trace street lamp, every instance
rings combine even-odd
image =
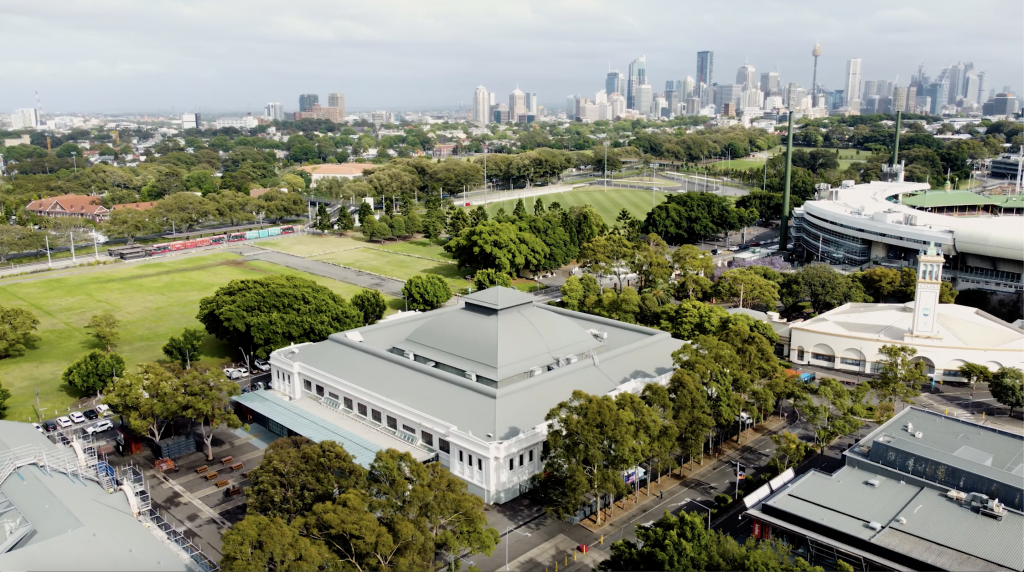
[[[507,528],[505,537],[506,551],[506,571],[510,570],[509,569],[508,551],[509,540],[511,532],[516,532],[522,535],[527,537],[531,536],[531,533],[525,533],[513,528],[511,526]]]
[[[711,515],[712,509],[706,506],[695,500],[694,500],[690,502],[692,502],[697,505],[708,511],[708,529],[710,532],[711,528]]]
[[[73,158],[74,171],[76,175],[77,173],[77,169],[76,152],[72,151],[71,154]]]
[[[245,361],[247,374],[248,378],[248,385],[249,391],[252,391],[251,380],[251,368],[249,364],[249,360],[243,349],[240,347],[240,351],[242,352],[242,356]]]
[[[604,151],[604,182],[605,192],[607,189],[607,176],[608,178],[607,169],[607,156],[609,141],[605,140],[603,143]]]

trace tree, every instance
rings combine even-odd
[[[109,354],[111,344],[116,344],[120,336],[118,329],[120,326],[120,321],[110,312],[93,315],[85,327],[90,333],[106,350]]]
[[[495,286],[502,286],[508,288],[512,288],[512,279],[507,274],[491,269],[481,269],[474,274],[473,283],[474,289],[478,291]]]
[[[107,353],[100,350],[91,350],[70,365],[64,372],[62,376],[62,381],[72,387],[86,394],[98,394],[110,385],[119,373],[123,375],[125,371],[125,361],[118,353]]]
[[[669,259],[670,253],[667,243],[655,234],[650,234],[643,237],[641,241],[634,246],[634,256],[628,263],[629,269],[637,275],[639,283],[637,286],[638,290],[644,290],[649,288],[658,281],[668,281],[673,271],[672,264]]]
[[[307,214],[307,202],[300,194],[292,192],[287,193],[279,190],[272,190],[260,195],[257,199],[257,208],[264,212],[266,217],[272,220],[280,220],[293,217],[304,216]]]
[[[665,203],[658,205],[648,213],[642,228],[642,233],[656,233],[670,244],[691,244],[726,230],[737,230],[742,227],[740,215],[727,198],[711,193],[683,193],[670,195]]]
[[[919,361],[915,363],[910,360],[918,353],[915,347],[901,345],[885,345],[878,351],[886,357],[880,361],[881,369],[878,377],[867,382],[887,410],[886,413],[891,414],[894,410],[895,400],[909,402],[914,397],[919,395],[919,386],[929,380],[924,370],[925,364]]]
[[[774,311],[779,300],[779,285],[746,268],[736,268],[723,273],[715,285],[716,294],[724,299],[734,300],[741,308],[751,308],[758,305],[764,306],[769,310]]]
[[[583,311],[584,293],[583,287],[579,277],[572,275],[563,284],[560,289],[562,296],[562,307],[574,311]]]
[[[960,366],[958,370],[961,376],[970,384],[972,388],[979,382],[983,383],[991,380],[993,374],[988,367],[978,364],[967,362]]]
[[[346,232],[354,229],[354,221],[351,212],[343,205],[338,211],[338,216],[336,223],[339,231],[343,234]]]
[[[362,315],[363,321],[363,325],[371,325],[377,323],[383,316],[387,308],[386,302],[382,294],[376,290],[365,288],[351,298],[351,303]]]
[[[897,292],[900,286],[900,271],[880,266],[876,266],[855,275],[862,285],[867,293],[877,302],[884,302],[887,297]]]
[[[41,232],[34,232],[28,227],[16,225],[11,225],[0,223],[0,263],[6,262],[8,255],[35,250],[43,247],[45,240],[45,235]]]
[[[0,381],[0,419],[4,418],[8,409],[8,405],[7,402],[10,398],[12,394],[8,389],[4,387],[2,381]]]
[[[186,369],[191,369],[191,359],[197,359],[201,356],[200,351],[201,346],[207,335],[205,331],[199,328],[185,328],[180,336],[171,336],[162,349],[163,353],[170,359],[179,363],[181,368]]]
[[[198,426],[206,449],[207,460],[213,460],[212,441],[215,431],[223,426],[233,429],[241,428],[243,423],[237,416],[230,402],[231,397],[240,394],[240,386],[235,382],[228,379],[220,369],[193,368],[184,372],[181,381],[183,391],[181,415]]]
[[[221,550],[222,556],[219,567],[226,572],[247,572],[253,570],[267,570],[273,572],[282,572],[294,570],[324,570],[336,559],[325,543],[302,536],[298,530],[279,518],[270,518],[260,515],[249,515],[228,529],[222,537],[223,546]]]
[[[608,235],[594,238],[580,247],[578,258],[580,267],[593,274],[600,276],[616,276],[620,288],[624,286],[624,277],[629,271],[628,265],[634,257],[634,247],[626,238],[618,235]]]
[[[771,435],[771,439],[776,445],[775,453],[768,463],[769,467],[777,474],[784,472],[788,468],[797,466],[807,455],[810,449],[809,445],[801,440],[797,434],[785,431],[780,434]]]
[[[402,292],[408,303],[408,308],[414,310],[427,311],[442,307],[453,295],[451,289],[442,277],[434,274],[427,274],[423,275],[414,275],[408,279],[403,287]]]
[[[474,223],[464,209],[456,208],[451,214],[448,221],[448,231],[453,236],[457,236],[465,229],[475,225]]]
[[[201,299],[197,317],[209,333],[233,347],[252,348],[252,353],[265,360],[271,351],[292,343],[323,341],[329,334],[361,326],[364,317],[341,296],[309,279],[293,276],[269,276],[265,278],[234,280],[217,290],[214,295]]]
[[[160,225],[151,219],[150,211],[128,208],[114,209],[103,227],[110,236],[117,238],[125,238],[128,245],[133,244],[135,238],[141,236],[154,233],[160,231]]]
[[[359,221],[360,226],[363,226],[368,219],[374,218],[374,211],[372,206],[367,202],[360,202],[359,208],[357,213]]]
[[[678,304],[665,311],[662,317],[661,329],[670,331],[674,337],[684,340],[692,340],[703,335],[713,335],[719,331],[720,322],[728,316],[727,312],[721,307],[690,299],[685,299]]]
[[[0,358],[17,357],[24,355],[26,351],[26,346],[40,340],[40,336],[35,333],[40,321],[32,312],[24,308],[0,306]]]
[[[261,515],[271,518],[279,518],[290,523],[296,518],[311,511],[315,505],[333,500],[338,491],[364,488],[365,471],[342,446],[332,441],[314,442],[306,437],[296,436],[276,440],[269,446],[263,459],[250,475],[251,484],[247,491],[247,514],[252,515]]]
[[[482,269],[493,269],[513,276],[525,268],[536,268],[549,253],[548,247],[532,234],[519,229],[512,223],[489,221],[462,231],[458,236],[454,236],[444,247],[458,263],[460,269],[466,269],[474,271]]]
[[[140,363],[135,372],[124,372],[115,380],[108,394],[104,398],[102,402],[110,406],[112,412],[120,417],[122,422],[138,434],[148,434],[154,441],[159,442],[165,429],[180,413],[183,393],[181,384],[177,377],[167,369],[156,363]]]
[[[255,213],[258,208],[257,200],[253,198],[247,193],[230,190],[225,190],[212,194],[206,195],[214,216],[221,221],[233,225],[255,220]]]
[[[1024,407],[1024,372],[1017,368],[1011,367],[1001,367],[993,376],[989,385],[989,389],[993,397],[1000,403],[1010,408],[1010,414],[1012,418],[1014,408],[1020,408]]]
[[[405,217],[401,215],[395,215],[391,217],[391,222],[390,227],[394,236],[399,237],[403,237],[408,235],[405,222]]]
[[[846,303],[850,298],[850,287],[849,279],[825,263],[815,263],[802,267],[796,274],[799,278],[801,289],[809,301],[814,312],[820,314]]]
[[[517,201],[513,211],[512,216],[515,218],[521,219],[525,217],[527,213],[523,200],[521,198]]]
[[[210,217],[214,216],[215,212],[209,200],[187,192],[181,192],[169,196],[159,201],[154,208],[155,214],[174,226],[180,232],[186,232]]]
[[[332,230],[333,224],[331,217],[327,209],[326,203],[320,202],[318,205],[314,228],[323,232],[326,232]]]
[[[470,215],[472,226],[480,225],[478,224],[488,221],[489,216],[484,206],[480,205],[473,209]]]

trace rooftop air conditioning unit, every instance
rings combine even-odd
[[[867,481],[868,485],[873,487],[874,488],[878,488],[880,485],[880,481],[876,479],[871,479]]]
[[[432,361],[428,361],[423,365],[426,365],[428,367],[434,367],[436,364],[436,362]]]
[[[882,529],[882,525],[880,523],[876,522],[869,522],[868,527],[875,531],[879,531]]]
[[[415,356],[412,352],[406,351],[403,350],[403,356],[408,359],[413,360]]]
[[[914,433],[914,434],[916,438],[920,439],[923,437],[923,433],[920,431],[918,431]]]
[[[566,357],[566,362],[570,364],[576,363],[579,359],[578,356],[574,355],[570,355]]]
[[[603,340],[607,340],[608,333],[599,331],[595,329],[591,329],[587,331],[596,339]]]
[[[477,375],[475,372],[467,371],[464,374],[465,378],[475,382],[476,380],[477,382]]]
[[[913,433],[913,424],[909,422],[908,421],[907,428],[908,433]]]
[[[953,500],[958,501],[963,501],[966,497],[966,493],[958,490],[952,489],[947,492],[947,497]]]
[[[535,377],[541,375],[544,371],[544,369],[540,367],[534,367],[530,368],[529,373],[530,377]]]
[[[852,180],[842,180],[840,188],[846,189],[854,187],[856,181]]]

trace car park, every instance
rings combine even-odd
[[[108,405],[104,404],[100,404],[95,407],[95,411],[102,417],[108,416],[110,414],[109,411],[110,409]]]
[[[113,429],[113,423],[109,420],[105,419],[99,421],[95,424],[87,428],[86,432],[90,434],[94,434],[112,429]]]
[[[93,420],[98,419],[99,415],[95,410],[91,409],[83,412],[84,417],[89,420]]]
[[[47,432],[51,432],[57,430],[57,426],[55,422],[51,420],[43,421],[43,425],[46,431]]]
[[[73,412],[69,414],[70,419],[76,424],[84,423],[86,420],[85,416],[79,412]]]
[[[261,359],[257,358],[254,362],[255,366],[259,371],[264,372],[270,371],[271,368],[269,363]]]
[[[65,429],[73,426],[73,423],[70,418],[66,416],[56,418],[56,422],[57,426],[62,429]]]
[[[40,433],[44,433],[45,435],[45,432],[40,424],[36,423],[33,423],[33,425]]]
[[[225,368],[224,371],[225,375],[228,379],[235,380],[242,378],[246,374],[245,370],[241,369],[231,368]]]

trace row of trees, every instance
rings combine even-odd
[[[224,533],[221,566],[225,571],[272,570],[436,570],[441,564],[458,570],[462,556],[477,553],[491,554],[499,539],[499,532],[487,525],[481,498],[468,492],[466,483],[450,474],[440,463],[422,464],[408,454],[389,449],[378,452],[367,468],[360,467],[343,447],[332,441],[313,442],[303,437],[289,437],[272,442],[259,466],[250,473],[251,484],[247,489],[247,516]]]

